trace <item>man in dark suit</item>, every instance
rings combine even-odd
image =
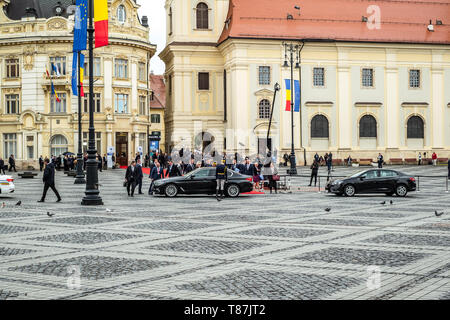
[[[13,168],[15,173],[16,172],[17,172],[15,165],[15,162],[14,155],[11,154],[10,158],[9,156],[9,161],[8,161],[10,166],[9,171],[10,172],[11,172]]]
[[[180,176],[182,175],[179,168],[176,164],[175,165],[171,159],[168,161],[168,165],[166,175],[167,176],[171,178],[171,177],[175,177]]]
[[[158,161],[159,160],[155,160],[154,165],[155,165],[151,170],[150,176],[151,182],[151,184],[149,190],[149,195],[153,195],[153,192],[154,182],[160,179],[163,179],[164,177],[163,170]]]
[[[141,160],[140,157],[137,161],[136,168],[137,172],[136,177],[136,182],[139,188],[138,189],[138,194],[143,194],[142,189],[143,177],[143,173]]]
[[[195,160],[191,158],[190,161],[190,163],[186,165],[185,174],[192,172],[194,169],[195,171],[195,164],[194,162]]]
[[[136,187],[137,179],[137,173],[136,162],[134,161],[132,161],[130,166],[128,167],[126,171],[126,175],[125,179],[127,184],[127,188],[128,196],[134,197],[134,192]],[[130,190],[131,188],[131,192],[130,194]]]
[[[57,202],[59,202],[62,200],[55,186],[55,167],[53,163],[49,163],[49,159],[45,159],[45,168],[43,176],[44,188],[43,194],[41,200],[37,202],[41,203],[45,202],[46,195],[49,188],[51,188],[57,197],[58,198]]]
[[[254,165],[250,163],[250,160],[247,156],[245,159],[245,163],[242,167],[242,169],[240,172],[241,174],[250,176],[254,176],[256,173],[256,169]]]
[[[39,164],[41,173],[43,170],[44,164],[44,160],[42,156],[42,154],[39,159]]]

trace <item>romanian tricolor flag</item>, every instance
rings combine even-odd
[[[55,90],[53,82],[49,73],[47,69],[46,70],[47,76],[50,78],[51,82],[51,95],[54,95],[56,99],[57,102],[61,102],[60,98],[58,96]]]
[[[85,96],[84,91],[83,83],[84,79],[84,73],[85,71],[84,66],[85,66],[84,62],[85,58],[84,54],[81,54],[80,57],[80,83],[81,87],[80,88],[80,93],[83,98]]]
[[[103,46],[107,46],[109,42],[108,37],[108,5],[107,0],[94,0],[94,12],[95,34],[95,48],[101,47]]]
[[[291,97],[292,99],[291,90],[291,81],[289,79],[285,79],[286,87],[286,111],[291,111]]]

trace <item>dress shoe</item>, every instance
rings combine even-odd
[[[40,203],[44,203],[46,201],[42,200],[40,200],[36,202]]]
[[[58,203],[62,201],[61,197],[60,200],[59,198],[56,202]]]

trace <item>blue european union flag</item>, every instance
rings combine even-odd
[[[78,57],[77,52],[74,52],[73,55],[72,74],[72,91],[74,96],[77,96],[78,94],[78,87],[77,89],[78,83],[77,84],[78,75],[77,69],[78,65]]]
[[[74,42],[73,51],[75,52],[79,51],[86,50],[87,38],[87,10],[88,6],[87,4],[87,0],[77,0],[76,3],[75,23],[74,38]]]
[[[295,88],[295,103],[294,112],[300,112],[300,98],[301,93],[300,84],[299,80],[294,80]]]

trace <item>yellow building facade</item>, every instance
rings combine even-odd
[[[19,167],[37,166],[39,156],[56,156],[67,151],[78,153],[78,98],[72,94],[71,86],[74,16],[70,8],[72,1],[54,1],[54,7],[36,7],[21,17],[20,12],[21,1],[9,0],[0,0],[0,155],[6,159],[11,154],[15,155]],[[135,1],[108,1],[109,11],[109,46],[94,50],[94,85],[96,146],[99,154],[106,154],[109,147],[114,147],[118,160],[126,164],[141,146],[144,152],[148,151],[148,137],[151,125],[149,106],[150,89],[149,80],[150,61],[157,48],[149,42],[149,29],[146,17],[139,19],[137,11],[139,7]],[[87,96],[82,100],[83,149],[87,149],[88,129],[88,108]],[[85,93],[89,93],[88,78],[88,68],[86,63],[84,86]],[[61,101],[57,102],[55,97],[51,94],[51,80]],[[52,72],[52,63],[58,66],[60,76]],[[88,63],[88,53],[84,52]],[[47,71],[52,74],[47,77]],[[12,20],[11,15],[17,16]]]
[[[264,20],[260,17],[253,17],[250,11],[237,16],[237,8],[243,1],[214,0],[196,1],[167,0],[167,46],[160,56],[166,64],[167,99],[166,120],[166,136],[168,148],[205,148],[209,143],[218,151],[237,152],[247,155],[264,153],[271,106],[274,95],[274,86],[277,82],[282,87],[275,101],[270,144],[280,158],[291,150],[291,113],[285,111],[286,97],[285,79],[290,79],[290,67],[283,66],[286,59],[284,42],[303,45],[299,58],[301,69],[294,69],[294,80],[301,80],[301,113],[294,113],[294,139],[297,164],[304,163],[304,150],[309,164],[317,151],[321,155],[331,151],[336,159],[346,159],[349,155],[354,159],[374,159],[382,152],[386,161],[401,159],[416,159],[419,152],[429,158],[434,150],[440,158],[450,157],[450,43],[420,44],[374,41],[319,41],[299,39],[278,39],[242,28],[238,37],[229,36],[219,40],[222,35],[245,19]],[[260,5],[267,5],[268,1],[262,1]],[[441,32],[436,25],[436,33]]]

